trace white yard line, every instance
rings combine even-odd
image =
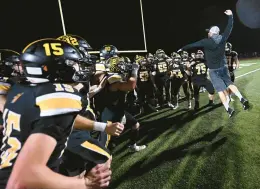
[[[237,79],[250,74],[256,72],[260,70],[260,68],[257,69],[252,71],[251,71],[241,75],[237,76],[236,79]]]

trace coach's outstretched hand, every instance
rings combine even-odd
[[[224,13],[229,16],[233,14],[231,10],[226,10]]]
[[[85,177],[85,184],[87,189],[95,189],[104,188],[108,187],[110,182],[112,173],[110,169],[111,167],[112,156],[107,162],[103,164],[100,164],[96,165],[90,172],[89,171]]]
[[[117,123],[108,123],[105,130],[106,133],[113,136],[119,136],[121,134],[124,129],[124,125],[120,123],[116,122]]]

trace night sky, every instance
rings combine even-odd
[[[223,13],[227,9],[231,9],[234,14],[234,26],[232,34],[229,41],[233,44],[234,51],[245,52],[259,51],[260,43],[260,34],[259,29],[249,29],[240,22],[236,14],[236,0],[215,1],[207,0],[143,0],[144,18],[146,30],[147,43],[148,51],[153,52],[159,48],[165,49],[167,53],[174,51],[189,43],[199,40],[207,35],[205,29],[212,25],[218,25],[222,32],[227,22],[227,16]],[[100,47],[105,44],[113,44],[120,50],[144,50],[140,9],[139,0],[62,0],[63,9],[67,33],[79,35],[86,39],[95,50],[99,50]],[[0,5],[1,9],[0,14],[1,31],[0,40],[0,48],[7,48],[20,51],[29,43],[40,38],[51,37],[55,38],[63,34],[60,17],[59,9],[57,0],[1,0]]]

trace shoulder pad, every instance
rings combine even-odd
[[[117,82],[121,82],[123,79],[121,75],[117,74],[113,74],[109,75],[107,80],[109,84],[112,84]]]
[[[11,87],[11,84],[7,82],[1,81],[0,82],[0,95],[4,95],[7,94],[7,93]]]
[[[232,54],[236,56],[239,54],[235,51],[232,51]]]
[[[59,115],[81,111],[82,107],[81,98],[78,92],[73,87],[69,85],[56,83],[57,84],[47,83],[49,84],[45,84],[37,86],[36,94],[36,105],[39,107],[40,111],[40,116],[42,117]]]
[[[104,64],[102,63],[98,63],[94,66],[96,67],[96,71],[104,71],[105,73],[106,69],[106,68]]]

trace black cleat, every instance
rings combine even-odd
[[[243,98],[242,98],[240,102],[242,103],[243,107],[244,110],[248,110],[250,108],[249,101]]]
[[[229,114],[229,118],[230,118],[234,115],[235,111],[231,108],[228,108],[227,114],[228,113]]]
[[[214,106],[215,105],[213,100],[209,100],[208,106]]]
[[[199,108],[199,101],[195,101],[195,103],[194,110],[198,110]]]

